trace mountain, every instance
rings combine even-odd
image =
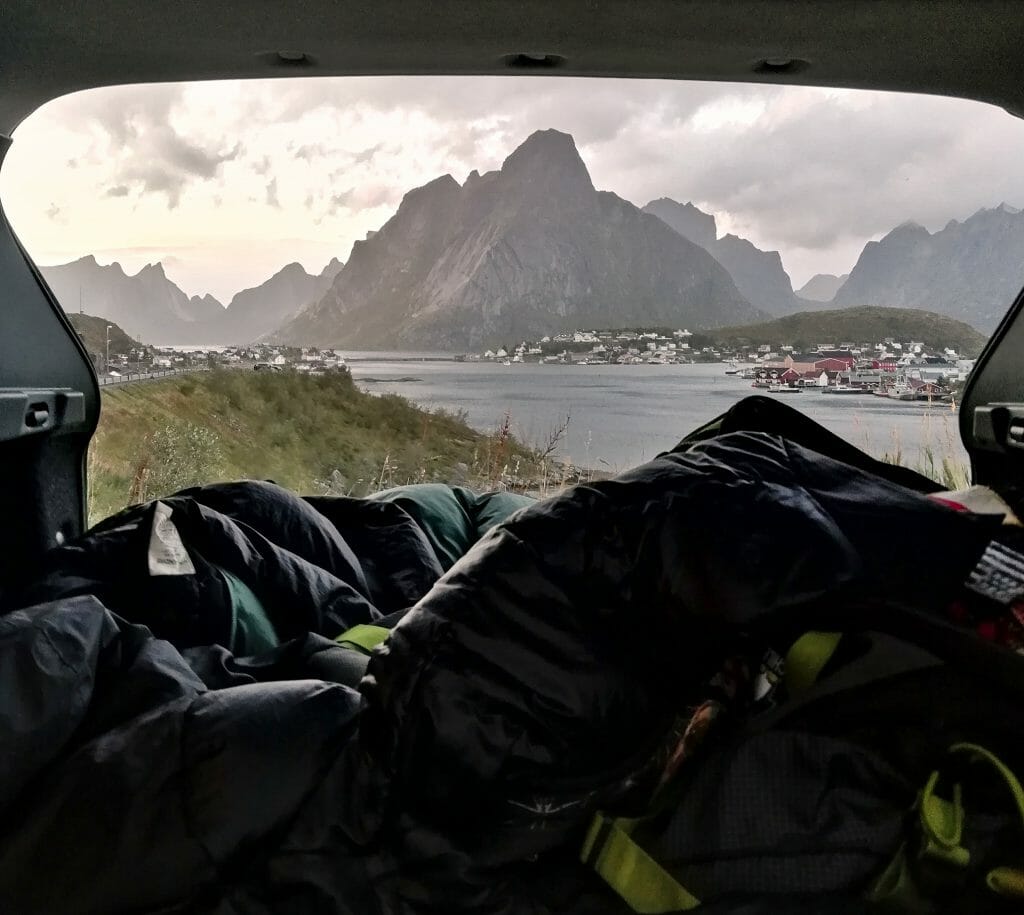
[[[211,295],[189,297],[166,277],[162,263],[150,264],[134,275],[128,275],[118,263],[100,266],[92,255],[68,264],[41,268],[42,273],[67,314],[77,314],[80,306],[102,314],[140,339],[157,344],[243,343],[253,341],[281,324],[304,306],[324,295],[343,266],[334,257],[319,275],[311,275],[298,263],[288,264],[259,286],[236,293],[227,308]]]
[[[842,341],[877,343],[890,336],[900,341],[914,340],[933,348],[952,347],[963,356],[977,356],[988,337],[961,321],[925,310],[881,307],[860,307],[850,309],[801,312],[763,323],[710,331],[709,336],[720,344],[769,344],[776,346],[790,344],[805,349],[826,341],[838,344]]]
[[[132,348],[140,348],[141,344],[127,335],[121,327],[105,318],[71,311],[68,316],[73,327],[82,340],[87,351],[97,365],[101,365],[108,351],[107,346],[108,335],[107,329],[109,326],[109,355],[127,354]]]
[[[208,343],[234,343],[251,342],[275,329],[305,306],[322,297],[330,287],[343,265],[334,257],[319,275],[311,275],[298,263],[289,263],[259,286],[239,291],[207,330]]]
[[[642,210],[656,216],[684,237],[705,249],[727,269],[742,295],[756,307],[772,314],[787,314],[807,307],[808,303],[801,301],[793,291],[790,279],[783,266],[780,254],[776,251],[763,251],[747,240],[730,234],[718,240],[715,216],[702,211],[691,203],[681,204],[670,198],[661,198],[647,204]]]
[[[554,130],[536,131],[505,160],[500,170],[481,175],[474,170],[462,186],[448,174],[406,194],[394,216],[378,232],[353,245],[351,257],[324,296],[271,336],[283,342],[350,346],[464,349],[512,342],[582,326],[617,326],[625,324],[714,326],[754,318],[757,313],[736,288],[728,273],[707,252],[613,193],[596,191],[571,136]]]
[[[800,298],[813,302],[831,302],[842,285],[849,278],[849,274],[838,276],[830,274],[816,274],[796,293]]]
[[[794,293],[789,275],[785,272],[779,251],[763,251],[748,240],[728,233],[717,241],[710,252],[727,270],[740,290],[751,303],[771,314],[783,315],[808,307]]]
[[[913,222],[903,223],[879,241],[867,243],[848,279],[838,291],[833,301],[833,306],[879,305],[929,309],[967,322],[983,331],[991,332],[1007,311],[1024,283],[1024,214],[1004,204],[993,209],[982,209],[963,222],[952,221],[935,234]]]
[[[199,342],[192,335],[197,325],[216,319],[224,308],[211,296],[190,298],[167,278],[161,263],[148,264],[135,275],[128,275],[118,263],[100,266],[94,256],[90,255],[68,264],[39,268],[65,311],[71,314],[85,308],[92,314],[100,314],[123,327],[126,333],[148,342],[167,343]]]
[[[681,204],[670,198],[659,198],[643,206],[643,211],[656,216],[689,240],[709,251],[714,245],[717,239],[717,224],[714,216],[702,211],[691,203]]]

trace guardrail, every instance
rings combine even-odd
[[[209,371],[209,366],[194,366],[185,368],[160,369],[143,372],[126,372],[116,376],[103,374],[98,376],[98,381],[101,387],[165,378],[171,376],[188,374]]]

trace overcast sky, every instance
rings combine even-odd
[[[465,77],[457,78],[346,78],[180,84],[92,90],[53,101],[19,126],[0,177],[0,196],[15,230],[39,264],[59,263],[92,253],[104,264],[117,260],[132,273],[149,261],[162,260],[170,277],[190,294],[212,293],[226,303],[236,290],[258,284],[293,259],[317,273],[332,256],[347,258],[351,244],[391,216],[406,191],[446,172],[462,182],[471,169],[492,170],[535,129],[554,127],[572,134],[598,188],[615,192],[638,205],[662,196],[693,202],[718,217],[719,233],[734,232],[779,252],[797,288],[816,272],[848,272],[865,242],[912,218],[934,231],[983,207],[1024,204],[1024,123],[1000,110],[972,102],[895,94],[654,81]]]

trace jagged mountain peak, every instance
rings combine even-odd
[[[154,263],[147,263],[136,275],[136,277],[150,279],[166,279],[166,274],[162,262],[158,261]]]
[[[704,250],[613,193],[596,191],[571,135],[553,129],[533,133],[506,158],[499,172],[471,172],[461,189],[449,175],[406,195],[397,213],[374,235],[354,244],[350,258],[327,293],[271,337],[284,342],[368,347],[395,346],[462,350],[506,339],[529,339],[578,326],[625,323],[718,326],[734,314],[748,320],[758,313],[745,301],[725,269]]]
[[[332,279],[343,268],[344,264],[338,257],[332,257],[331,259],[319,274],[319,278],[327,278]]]
[[[939,232],[932,234],[915,222],[902,223],[880,240],[866,245],[847,281],[837,293],[833,304],[838,307],[877,305],[926,309],[961,320],[983,331],[991,331],[1006,312],[1021,287],[1024,274],[1020,265],[1024,260],[1024,219],[1019,219],[1013,209],[1002,206],[980,210],[962,222],[951,221]]]
[[[656,216],[684,237],[710,251],[717,239],[717,224],[715,216],[703,211],[690,202],[683,204],[671,198],[663,197],[651,201],[643,208],[644,212]]]
[[[899,224],[885,236],[885,238],[904,237],[926,237],[932,234],[920,223],[912,219],[908,219]]]
[[[567,194],[579,189],[593,191],[594,189],[589,173],[571,135],[554,129],[545,129],[534,132],[505,159],[500,171],[504,177],[521,181],[526,180],[545,189],[557,189],[558,194]]]
[[[451,174],[445,174],[407,192],[404,196],[399,208],[409,203],[426,201],[439,196],[448,196],[461,190],[461,186]]]
[[[756,307],[776,315],[784,315],[800,309],[802,304],[793,291],[790,279],[783,266],[781,256],[778,251],[764,251],[746,239],[731,233],[717,238],[717,223],[714,216],[703,211],[690,202],[682,204],[671,198],[660,198],[649,203],[644,207],[644,212],[657,217],[685,238],[702,247],[727,269],[740,292]]]
[[[274,276],[288,276],[292,277],[299,276],[311,276],[300,263],[296,262],[291,262],[282,267]]]

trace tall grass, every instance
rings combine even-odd
[[[89,456],[89,511],[93,522],[131,503],[159,497],[180,488],[202,482],[246,478],[269,479],[299,492],[360,496],[382,489],[413,482],[447,482],[483,489],[507,489],[545,494],[575,476],[553,457],[558,440],[534,449],[513,435],[511,416],[506,414],[494,430],[484,433],[470,428],[463,417],[440,410],[426,411],[395,395],[371,395],[358,390],[347,375],[306,376],[295,373],[260,373],[215,370],[207,375],[170,379],[103,390],[101,419]]]
[[[883,461],[890,464],[908,467],[940,483],[947,489],[953,490],[965,488],[971,484],[971,472],[969,464],[965,459],[959,437],[957,414],[947,410],[940,411],[928,410],[922,413],[920,420],[921,426],[920,443],[916,454],[911,454],[905,449],[899,427],[893,426],[888,433],[888,443],[879,447],[871,435],[872,430],[877,431],[877,425],[869,427],[859,415],[854,418],[855,425],[859,430],[859,444],[864,450]]]

